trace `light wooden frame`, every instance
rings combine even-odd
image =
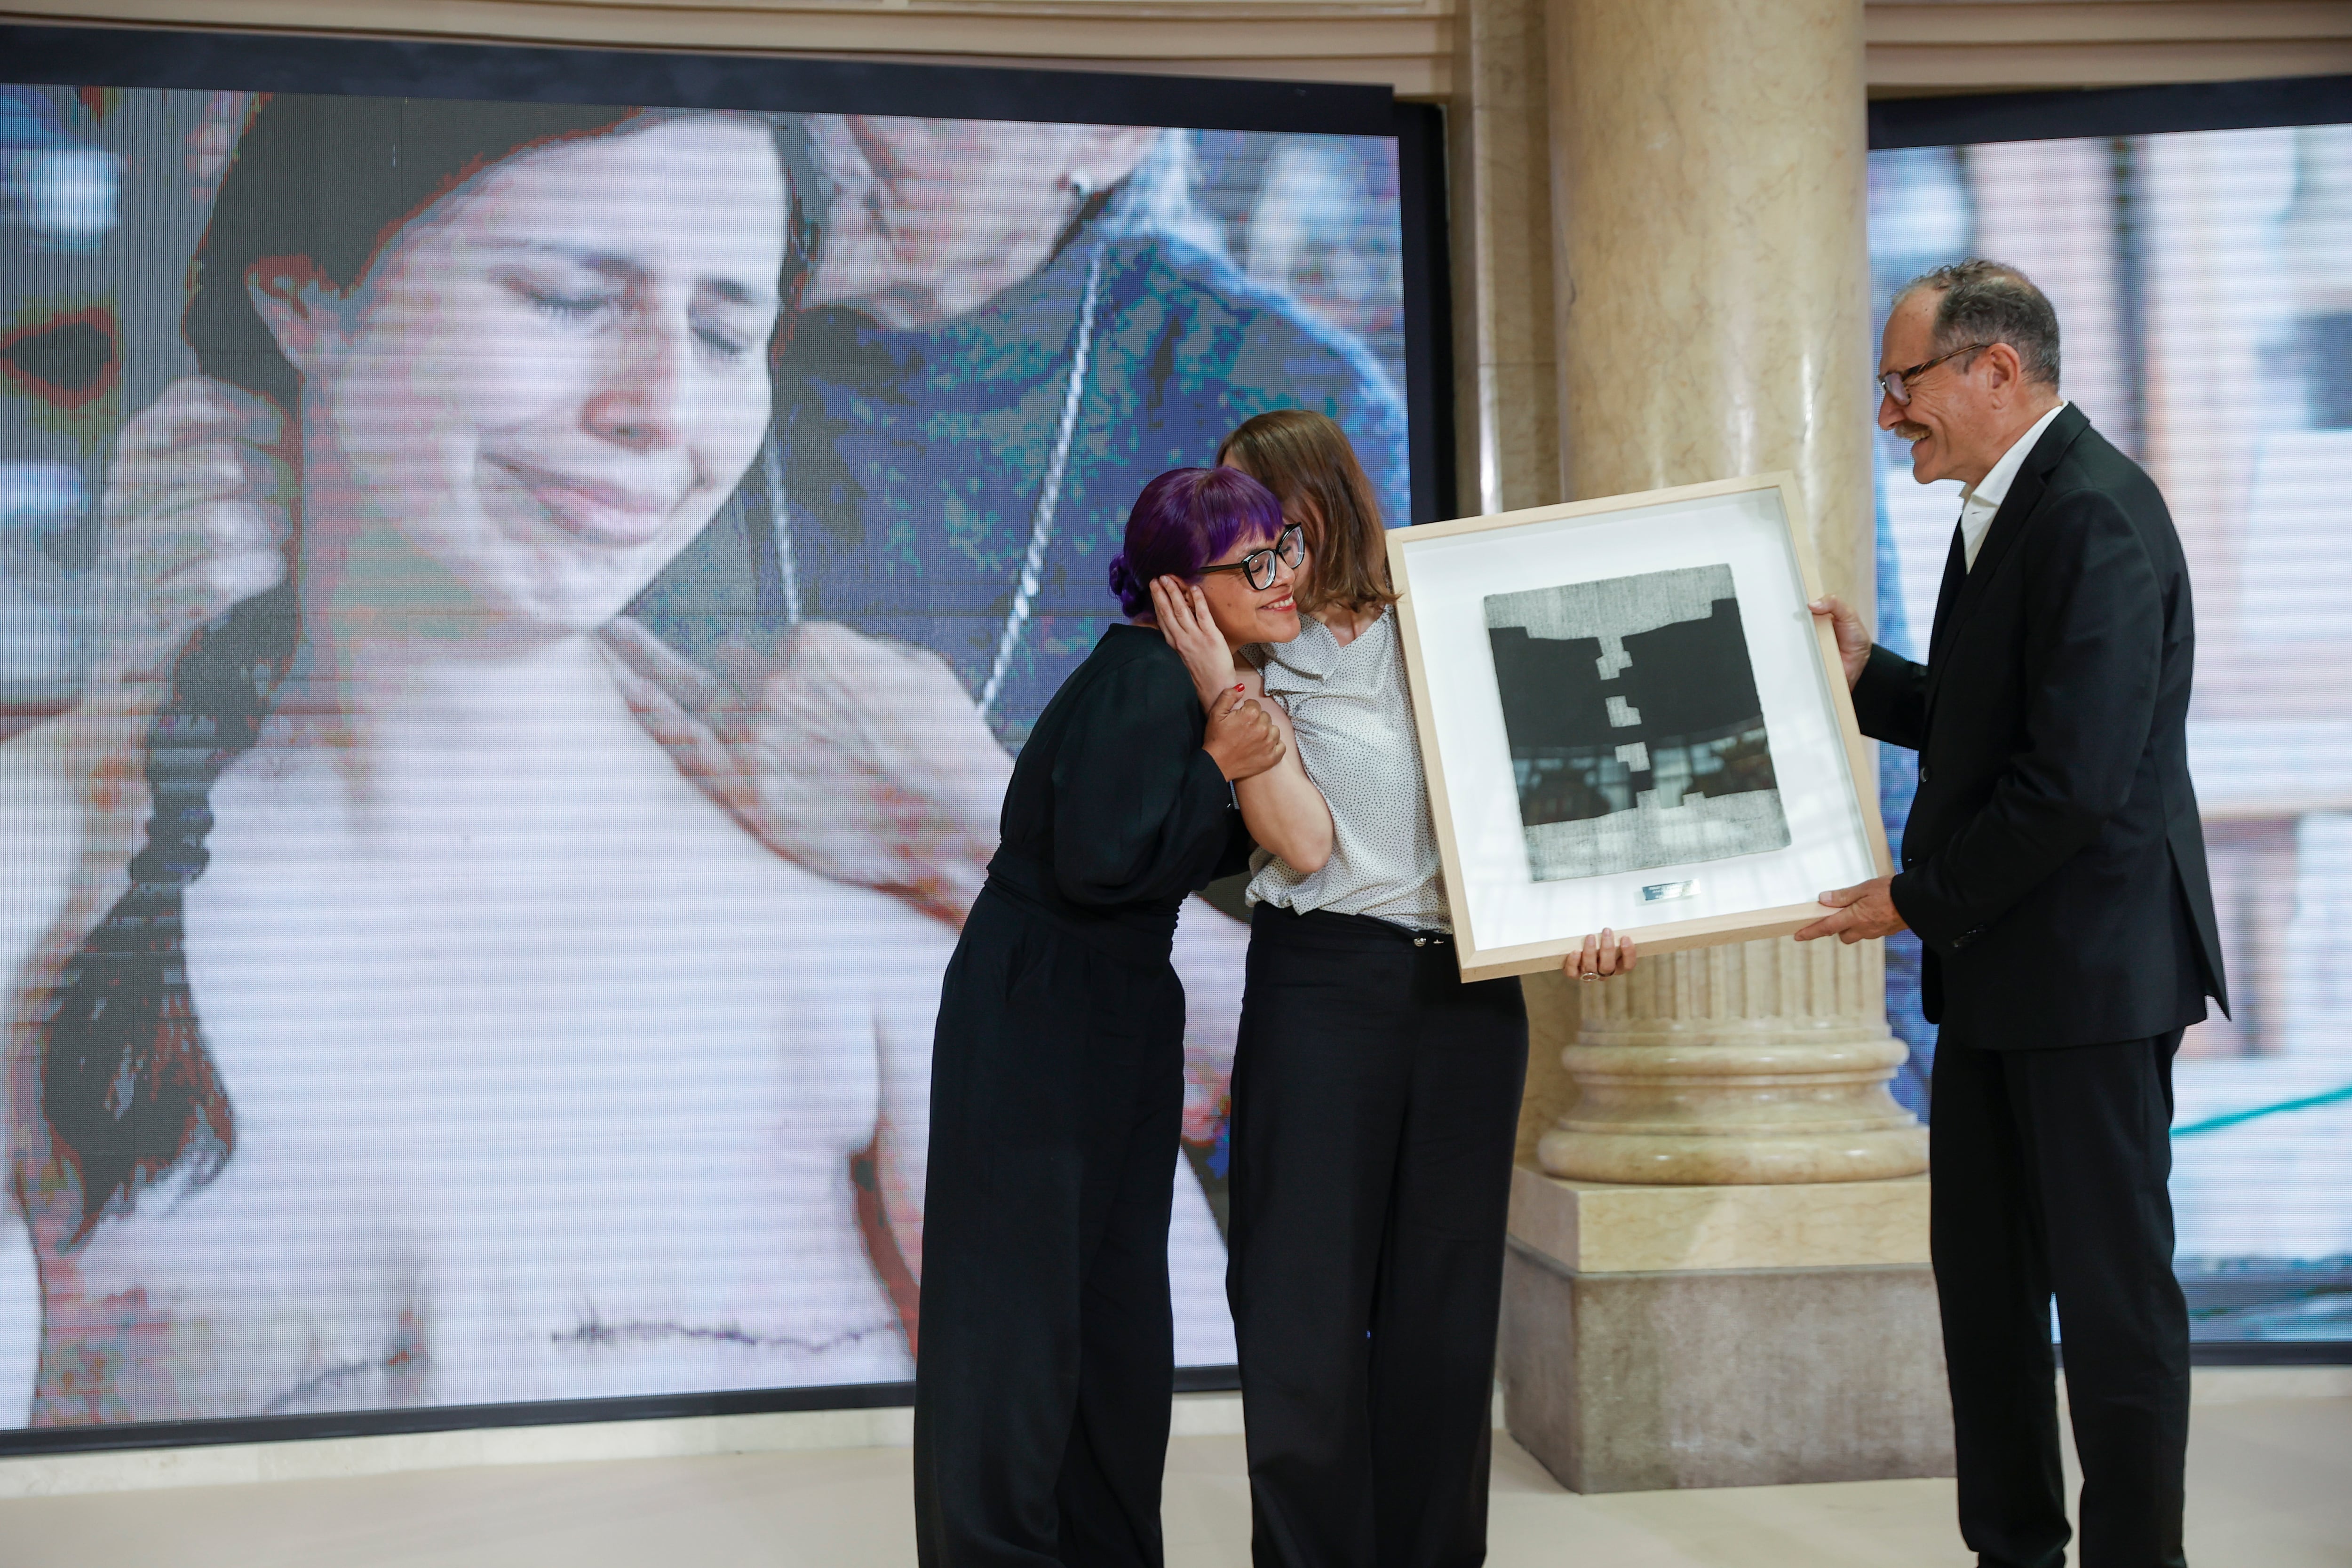
[[[1465,864],[1456,838],[1429,690],[1431,686],[1412,593],[1409,556],[1415,546],[1433,540],[1580,518],[1592,523],[1613,521],[1630,510],[1767,489],[1777,490],[1789,543],[1809,601],[1822,595],[1817,560],[1806,539],[1789,522],[1796,514],[1794,476],[1774,473],[1465,519],[1390,531],[1386,541],[1392,584],[1401,595],[1397,609],[1422,753],[1451,908],[1461,973],[1469,981],[1549,970],[1580,944],[1584,932],[1566,932],[1554,939],[1500,947],[1480,946],[1465,892]],[[1890,875],[1892,867],[1875,791],[1874,761],[1857,724],[1832,630],[1819,620],[1814,628],[1822,670],[1844,749],[1845,773],[1876,875]],[[1633,931],[1643,952],[1656,953],[1789,934],[1827,913],[1818,903],[1807,902],[1640,926]]]

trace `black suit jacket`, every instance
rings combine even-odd
[[[2023,463],[1968,572],[1954,544],[1924,667],[1874,647],[1853,696],[1864,732],[1920,752],[1919,782],[1891,896],[1924,944],[1924,1008],[1947,1038],[1986,1048],[2072,1046],[2148,1037],[2200,1020],[2207,994],[2226,1005],[2223,968],[2184,735],[2194,660],[2190,592],[2179,536],[2154,482],[2069,405],[2049,426]]]

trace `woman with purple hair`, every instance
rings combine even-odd
[[[945,974],[934,1042],[929,1190],[914,1452],[919,1560],[929,1568],[1066,1562],[1159,1565],[1160,1501],[1174,1370],[1167,1241],[1183,1090],[1184,993],[1169,959],[1180,906],[1191,892],[1244,866],[1250,847],[1232,785],[1280,764],[1286,746],[1266,710],[1229,685],[1201,690],[1153,621],[1153,582],[1192,583],[1229,647],[1288,641],[1300,628],[1290,584],[1303,554],[1272,493],[1235,469],[1181,468],[1154,478],[1135,503],[1108,576],[1130,623],[1112,626],[1045,707],[1016,762],[1001,816],[1001,845]]]

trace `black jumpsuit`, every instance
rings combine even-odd
[[[946,973],[935,1036],[914,1445],[919,1557],[926,1568],[1161,1563],[1160,1504],[1174,1370],[1166,1245],[1181,1120],[1184,998],[1169,952],[1185,895],[1244,866],[1249,842],[1219,768],[1203,749],[1204,713],[1181,660],[1155,629],[1115,625],[1047,705],[1018,758],[1002,814],[1002,843]]]

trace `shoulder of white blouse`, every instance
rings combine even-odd
[[[1290,643],[1252,645],[1261,672],[1269,675],[1278,669],[1298,679],[1318,679],[1319,671],[1286,655],[1311,651],[1318,657],[1310,662],[1320,665],[1330,652],[1336,652],[1336,641],[1327,628],[1310,616],[1302,616],[1300,635]],[[1310,644],[1309,638],[1321,638],[1321,643]]]

